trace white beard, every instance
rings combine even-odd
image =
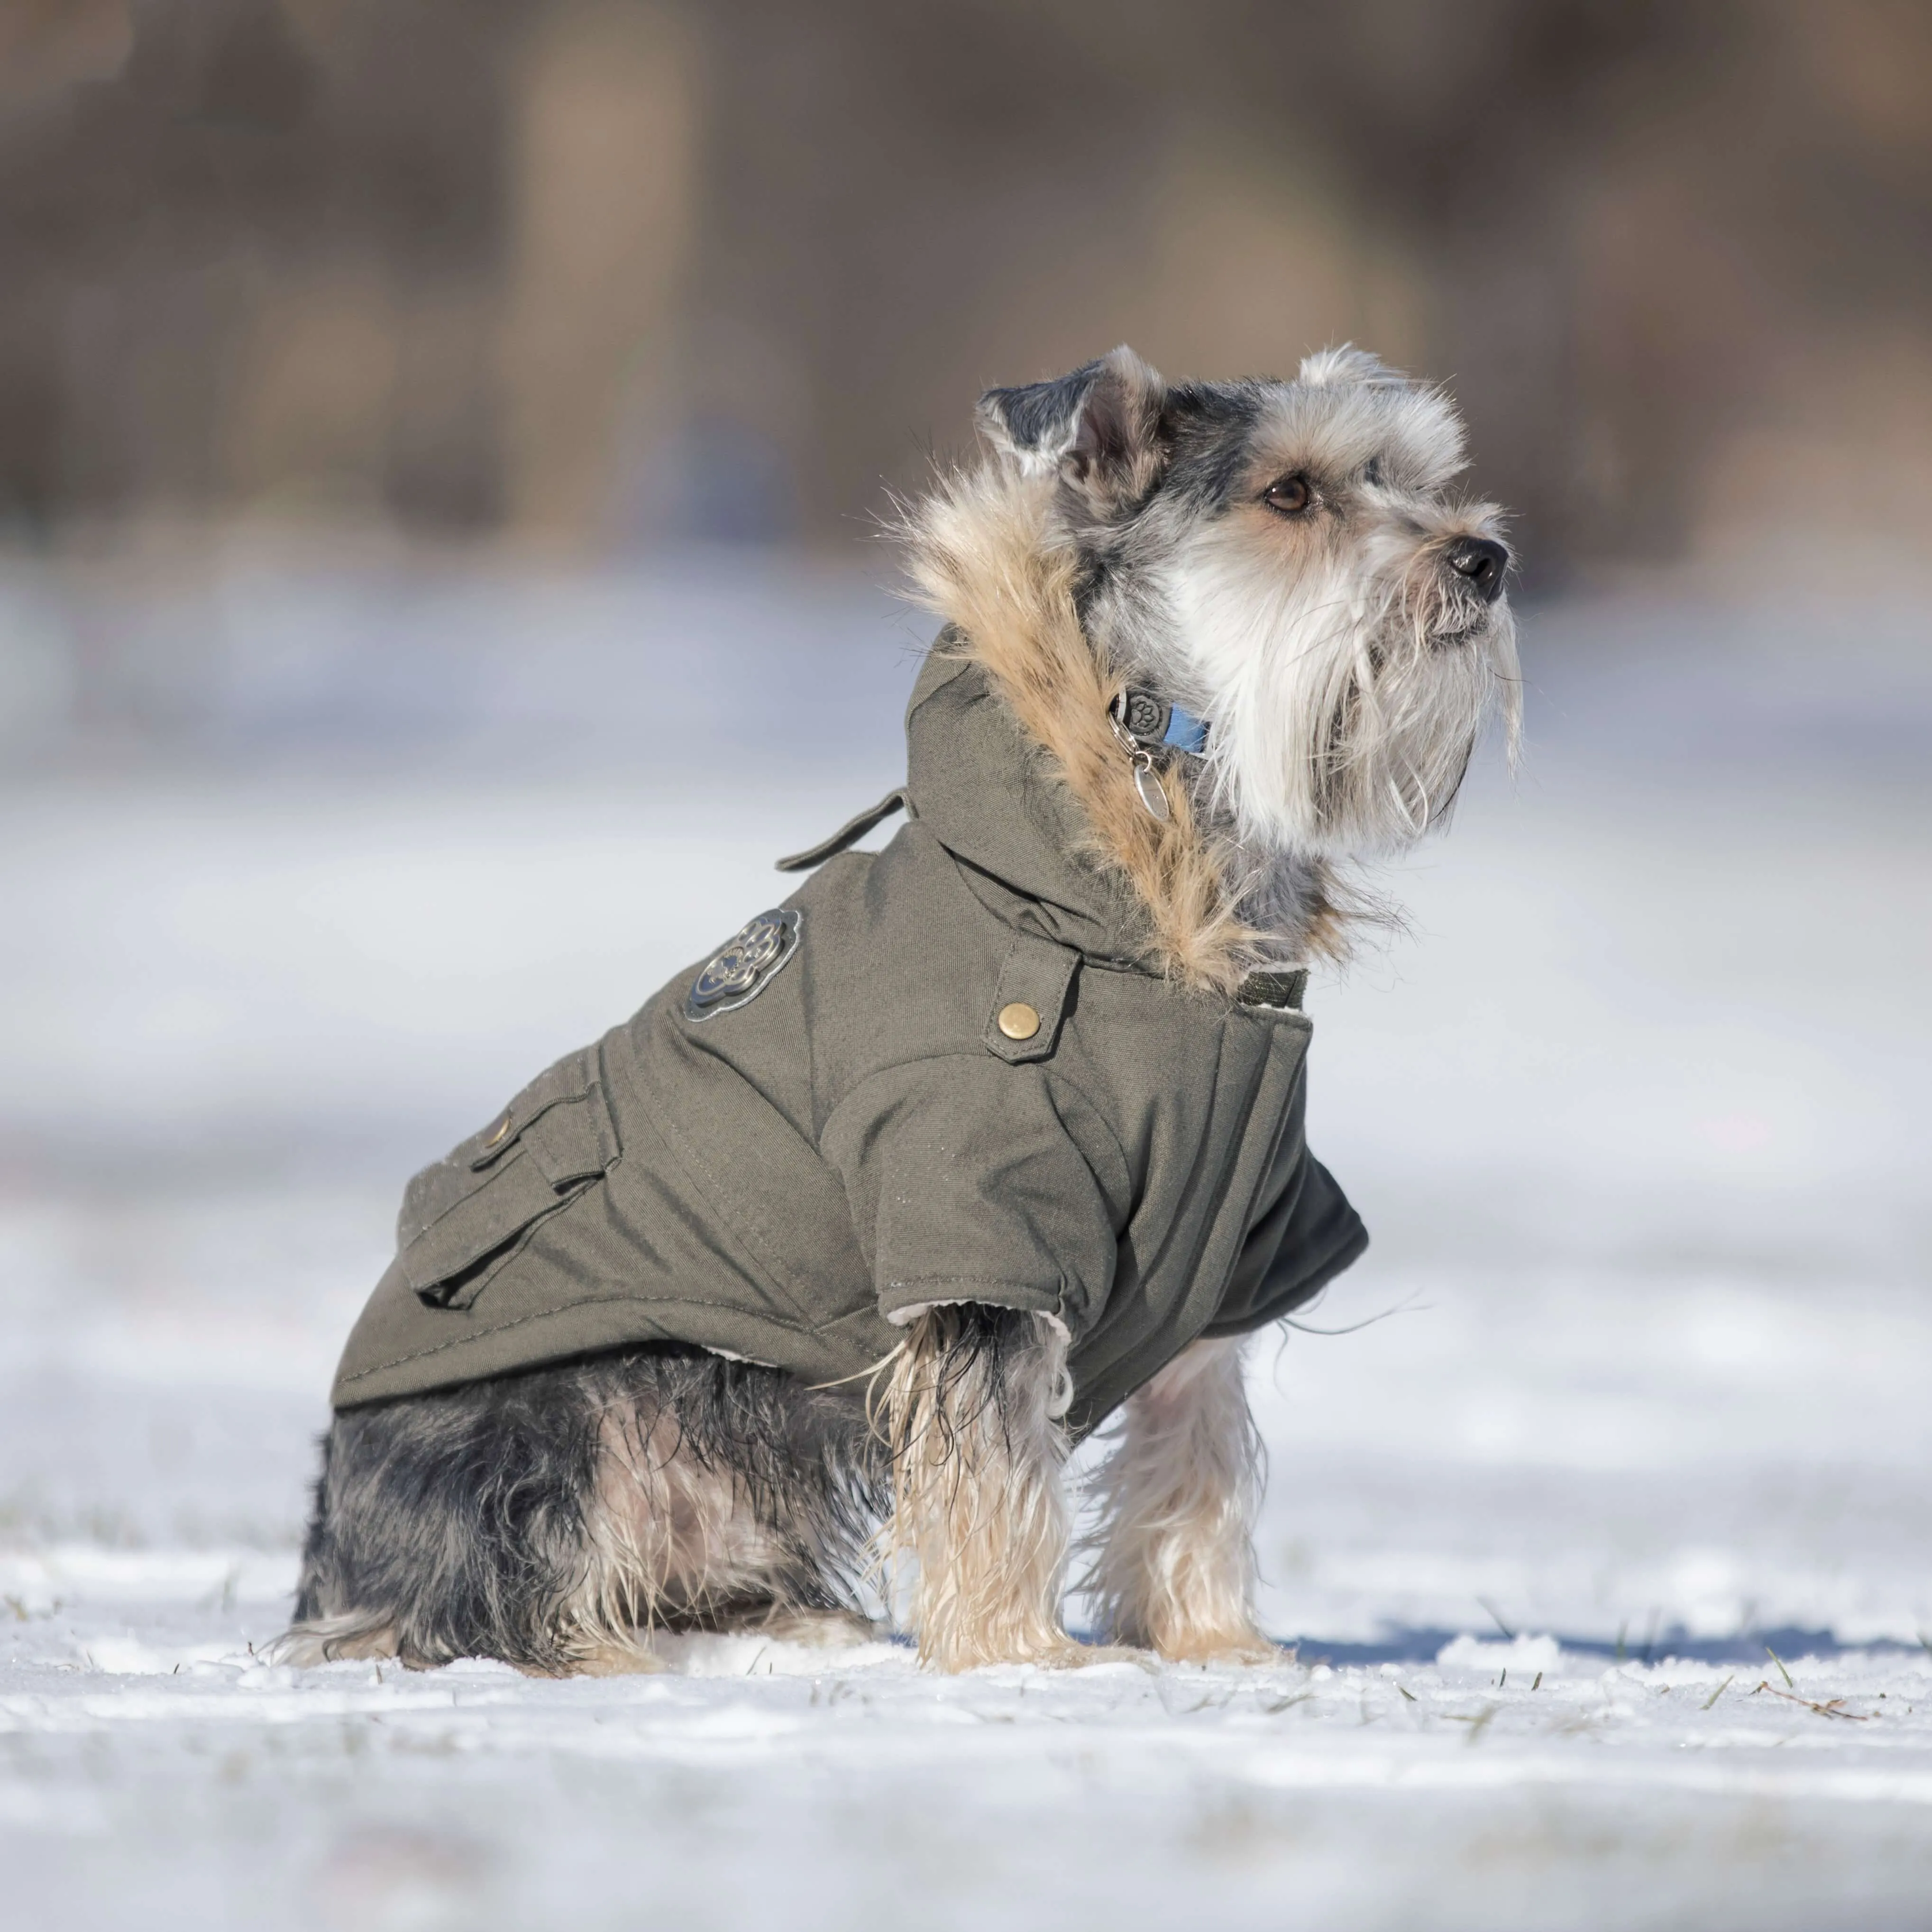
[[[1196,691],[1211,728],[1204,777],[1214,805],[1230,817],[1239,842],[1254,854],[1335,859],[1389,852],[1410,844],[1448,813],[1485,718],[1498,713],[1514,744],[1520,710],[1514,623],[1505,603],[1484,607],[1469,636],[1444,641],[1462,608],[1442,587],[1438,562],[1418,555],[1414,538],[1388,535],[1291,576],[1233,530],[1203,532],[1159,577],[1180,683]]]

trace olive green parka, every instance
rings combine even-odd
[[[879,854],[840,850],[884,813],[868,814],[806,860],[818,866],[802,888],[707,964],[681,974],[631,1019],[541,1075],[484,1128],[409,1186],[395,1257],[352,1334],[333,1390],[338,1408],[425,1391],[626,1345],[673,1339],[862,1392],[920,1309],[966,1300],[1052,1316],[1070,1336],[1075,1431],[1089,1430],[1196,1337],[1249,1331],[1303,1304],[1364,1250],[1366,1232],[1303,1136],[1307,1019],[1298,1008],[1304,974],[1250,970],[1251,942],[1214,893],[1216,861],[1180,808],[1162,825],[1126,794],[1131,765],[1104,724],[1107,679],[1078,641],[1058,566],[1042,562],[1013,608],[960,590],[986,581],[985,514],[952,556],[935,539],[925,553],[938,602],[974,627],[947,629],[928,658],[908,709],[908,821]]]

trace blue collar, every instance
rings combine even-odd
[[[1138,748],[1175,749],[1198,756],[1204,752],[1210,728],[1206,721],[1147,692],[1130,688],[1124,690],[1112,706],[1112,715],[1124,734]]]

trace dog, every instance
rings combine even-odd
[[[1454,496],[1463,433],[1448,398],[1348,346],[1308,358],[1294,379],[1169,383],[1125,347],[1055,380],[988,392],[978,406],[986,453],[901,514],[916,592],[944,621],[908,711],[909,782],[816,849],[780,864],[810,879],[600,1042],[542,1074],[494,1120],[410,1184],[394,1264],[352,1335],[337,1383],[286,1658],[393,1656],[418,1667],[477,1654],[550,1674],[652,1669],[656,1630],[754,1628],[812,1642],[866,1633],[864,1589],[883,1563],[928,1666],[1080,1661],[1060,1610],[1075,1540],[1064,1464],[1072,1442],[1114,1421],[1085,1580],[1105,1638],[1174,1658],[1264,1658],[1251,1542],[1263,1460],[1243,1387],[1245,1338],[1306,1302],[1363,1250],[1366,1234],[1303,1135],[1307,966],[1344,956],[1364,906],[1348,870],[1444,823],[1486,720],[1517,730],[1518,678],[1501,513]],[[882,853],[847,849],[896,810],[908,819]]]

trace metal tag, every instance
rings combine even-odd
[[[1149,762],[1139,762],[1135,767],[1135,784],[1142,802],[1150,815],[1165,824],[1171,820],[1171,808],[1159,777]]]

